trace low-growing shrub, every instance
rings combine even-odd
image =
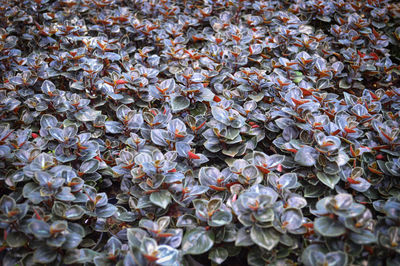
[[[400,6],[395,0],[284,0],[262,1],[238,0],[171,1],[167,0],[0,0],[0,265],[199,265],[344,265],[400,265],[400,65]]]

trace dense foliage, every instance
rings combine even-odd
[[[387,0],[283,0],[261,1],[237,0],[172,1],[164,0],[0,0],[0,265],[76,265],[81,264],[110,265],[187,265],[204,264],[295,265],[400,265],[400,51],[400,4]]]

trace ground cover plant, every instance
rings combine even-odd
[[[239,0],[170,1],[166,0],[0,0],[0,265],[217,265],[400,265],[400,3],[388,0],[283,0],[261,1]]]

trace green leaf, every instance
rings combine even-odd
[[[207,111],[207,106],[202,102],[196,102],[196,103],[193,109],[189,111],[192,116],[205,115]]]
[[[129,246],[133,248],[138,248],[141,244],[142,240],[148,235],[146,231],[142,229],[138,228],[128,228],[127,231],[127,237]]]
[[[157,258],[159,258],[156,262],[157,265],[167,266],[172,265],[179,265],[179,260],[178,262],[179,256],[179,251],[167,245],[160,245],[157,250],[158,254],[157,253]]]
[[[12,210],[16,207],[16,203],[14,199],[6,195],[3,195],[0,200],[0,211],[6,214]]]
[[[46,264],[44,263],[49,263],[53,262],[56,258],[58,253],[54,250],[53,249],[48,247],[49,246],[42,246],[35,250],[33,257],[34,261],[36,262]]]
[[[75,196],[71,193],[71,188],[69,187],[62,187],[60,192],[57,193],[55,197],[57,199],[61,201],[71,201],[75,200]]]
[[[301,210],[294,208],[286,208],[283,212],[281,216],[281,222],[286,224],[285,228],[289,230],[295,230],[299,228],[302,225],[303,215],[301,211]]]
[[[65,211],[64,216],[66,219],[73,220],[78,220],[83,216],[84,212],[84,211],[81,206],[75,205],[74,205],[69,208],[69,209]]]
[[[78,121],[87,122],[96,120],[96,117],[100,115],[101,115],[101,111],[96,111],[90,108],[85,108],[87,109],[81,110],[74,115],[75,117]]]
[[[370,231],[364,229],[362,233],[358,233],[352,232],[350,234],[350,238],[354,243],[361,244],[368,244],[375,243],[376,241],[376,237],[374,233]]]
[[[73,249],[77,247],[81,242],[82,240],[82,236],[77,233],[70,233],[66,235],[66,240],[63,245],[63,249]]]
[[[24,246],[26,244],[28,239],[27,239],[26,235],[21,232],[12,232],[8,233],[6,240],[7,245],[12,248],[15,248]]]
[[[171,101],[171,107],[173,112],[177,112],[185,109],[189,107],[190,105],[190,100],[183,96],[175,96]]]
[[[107,205],[98,208],[97,207],[95,212],[98,217],[105,218],[112,217],[110,216],[114,215],[117,210],[117,207],[111,204],[105,204]]]
[[[346,231],[346,229],[339,221],[332,219],[328,217],[318,217],[314,222],[314,227],[315,231],[321,235],[329,237],[335,237],[343,235]]]
[[[229,254],[228,255],[228,251],[224,248],[222,247],[218,247],[216,248],[211,250],[208,257],[209,259],[218,264],[220,264],[224,262],[227,258]]]
[[[194,228],[186,232],[183,238],[182,243],[182,251],[186,254],[201,254],[207,252],[213,246],[214,242],[214,233],[211,231],[207,231],[202,227],[197,227],[199,228]]]
[[[317,172],[317,177],[321,182],[327,186],[332,189],[334,189],[335,185],[339,182],[340,178],[340,176],[338,175],[328,175],[322,172]]]
[[[50,237],[50,225],[45,222],[41,220],[35,220],[37,219],[33,220],[29,223],[28,228],[30,229],[31,233],[35,235],[35,237],[39,238],[40,239]]]
[[[226,125],[230,125],[230,120],[228,118],[229,115],[228,111],[225,110],[217,106],[213,106],[211,110],[212,114],[214,118],[215,119],[220,122]]]
[[[310,244],[302,253],[301,258],[301,262],[306,266],[314,266],[324,262],[326,249],[322,245],[314,244]]]
[[[326,264],[330,266],[343,266],[348,265],[348,257],[346,253],[341,251],[336,251],[334,252],[330,252],[325,255],[325,259],[324,262],[328,262]]]
[[[270,228],[261,228],[257,226],[253,226],[250,233],[251,239],[258,245],[268,250],[272,250],[279,242],[280,237],[279,235],[274,229]]]
[[[223,211],[216,211],[211,217],[210,222],[209,220],[209,225],[214,227],[218,226],[222,226],[230,223],[232,219],[232,213],[227,209]]]
[[[197,225],[197,218],[194,216],[190,214],[185,214],[181,216],[180,216],[177,221],[176,226],[179,227],[191,227]]]
[[[339,83],[339,87],[342,89],[349,89],[351,86],[349,83],[348,84],[344,78],[342,79],[341,79]]]
[[[93,251],[94,250],[83,248],[85,249],[75,249],[68,251],[64,257],[63,262],[68,265],[74,264],[74,265],[78,264],[82,264],[86,263],[93,262],[94,257],[101,255],[97,252]]]
[[[50,247],[57,248],[61,247],[64,243],[66,239],[65,235],[59,234],[55,237],[52,237],[47,239],[46,241],[46,245],[48,245]]]
[[[254,243],[250,236],[250,227],[243,227],[238,230],[235,242],[235,246],[239,246],[237,247],[244,246],[250,246],[254,244]]]
[[[304,77],[303,73],[299,71],[294,71],[294,75],[295,74],[293,78],[293,80],[295,83],[299,83]]]
[[[315,154],[316,151],[312,148],[308,146],[303,146],[305,147],[300,148],[297,152],[294,159],[297,163],[303,166],[312,166],[316,163]]]
[[[150,201],[154,204],[164,209],[171,203],[171,196],[169,191],[165,190],[160,190],[162,191],[153,192],[150,196]]]

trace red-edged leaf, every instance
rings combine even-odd
[[[279,78],[277,80],[280,86],[280,87],[287,86],[291,83],[286,83],[282,82]]]
[[[388,135],[380,128],[380,133],[382,133],[382,134],[385,138],[391,142],[392,140],[393,142],[393,138]]]
[[[212,185],[209,185],[210,188],[214,190],[221,191],[223,191],[227,189],[226,187],[220,187]]]
[[[368,166],[368,168],[371,172],[379,175],[383,175],[383,172],[380,171],[374,168]]]
[[[206,121],[203,122],[203,123],[196,128],[196,130],[198,130],[205,125]]]
[[[301,225],[305,227],[307,228],[311,228],[309,229],[314,228],[314,224],[310,222],[311,223],[305,223]]]
[[[11,135],[14,130],[11,130],[6,136],[1,139],[0,140],[0,141],[4,141],[5,140]]]
[[[177,133],[175,133],[175,137],[178,138],[184,138],[185,136],[181,134]]]
[[[220,96],[219,98],[216,94],[213,98],[213,101],[218,102],[220,102],[221,101]]]
[[[299,152],[295,149],[289,148],[288,148],[285,150],[295,153]]]
[[[34,214],[35,212],[36,219],[41,220],[42,220],[42,218],[39,214],[35,208],[33,208]]]
[[[271,171],[266,168],[260,166],[256,166],[262,173],[266,174],[271,173],[269,172]]]
[[[292,97],[291,99],[296,106],[302,105],[303,104],[309,102],[309,100],[298,100]]]
[[[343,129],[348,133],[356,133],[356,131],[352,128],[348,128],[347,126]]]
[[[302,90],[303,96],[311,96],[312,95],[312,91],[310,90],[306,90],[308,89],[302,88],[300,87],[301,92]]]
[[[348,180],[347,181],[351,184],[360,184],[360,181],[354,180],[354,179],[350,177],[346,179]]]
[[[128,82],[124,80],[121,79],[114,82],[118,85],[127,84]]]
[[[358,154],[355,152],[351,144],[350,146],[350,151],[353,157],[357,157]]]
[[[189,158],[192,159],[200,159],[200,156],[199,156],[194,153],[190,151],[188,153]]]
[[[160,237],[170,237],[175,235],[171,233],[170,233],[158,233],[157,236]]]
[[[371,56],[373,60],[378,61],[379,59],[379,57],[376,53],[372,52],[371,51],[370,56]]]
[[[233,182],[226,184],[226,187],[229,188],[234,185],[236,184],[240,184],[240,182],[236,181],[234,182]]]
[[[146,254],[143,254],[143,255],[146,259],[146,260],[150,262],[154,262],[155,261],[159,259],[155,256],[150,255]]]

